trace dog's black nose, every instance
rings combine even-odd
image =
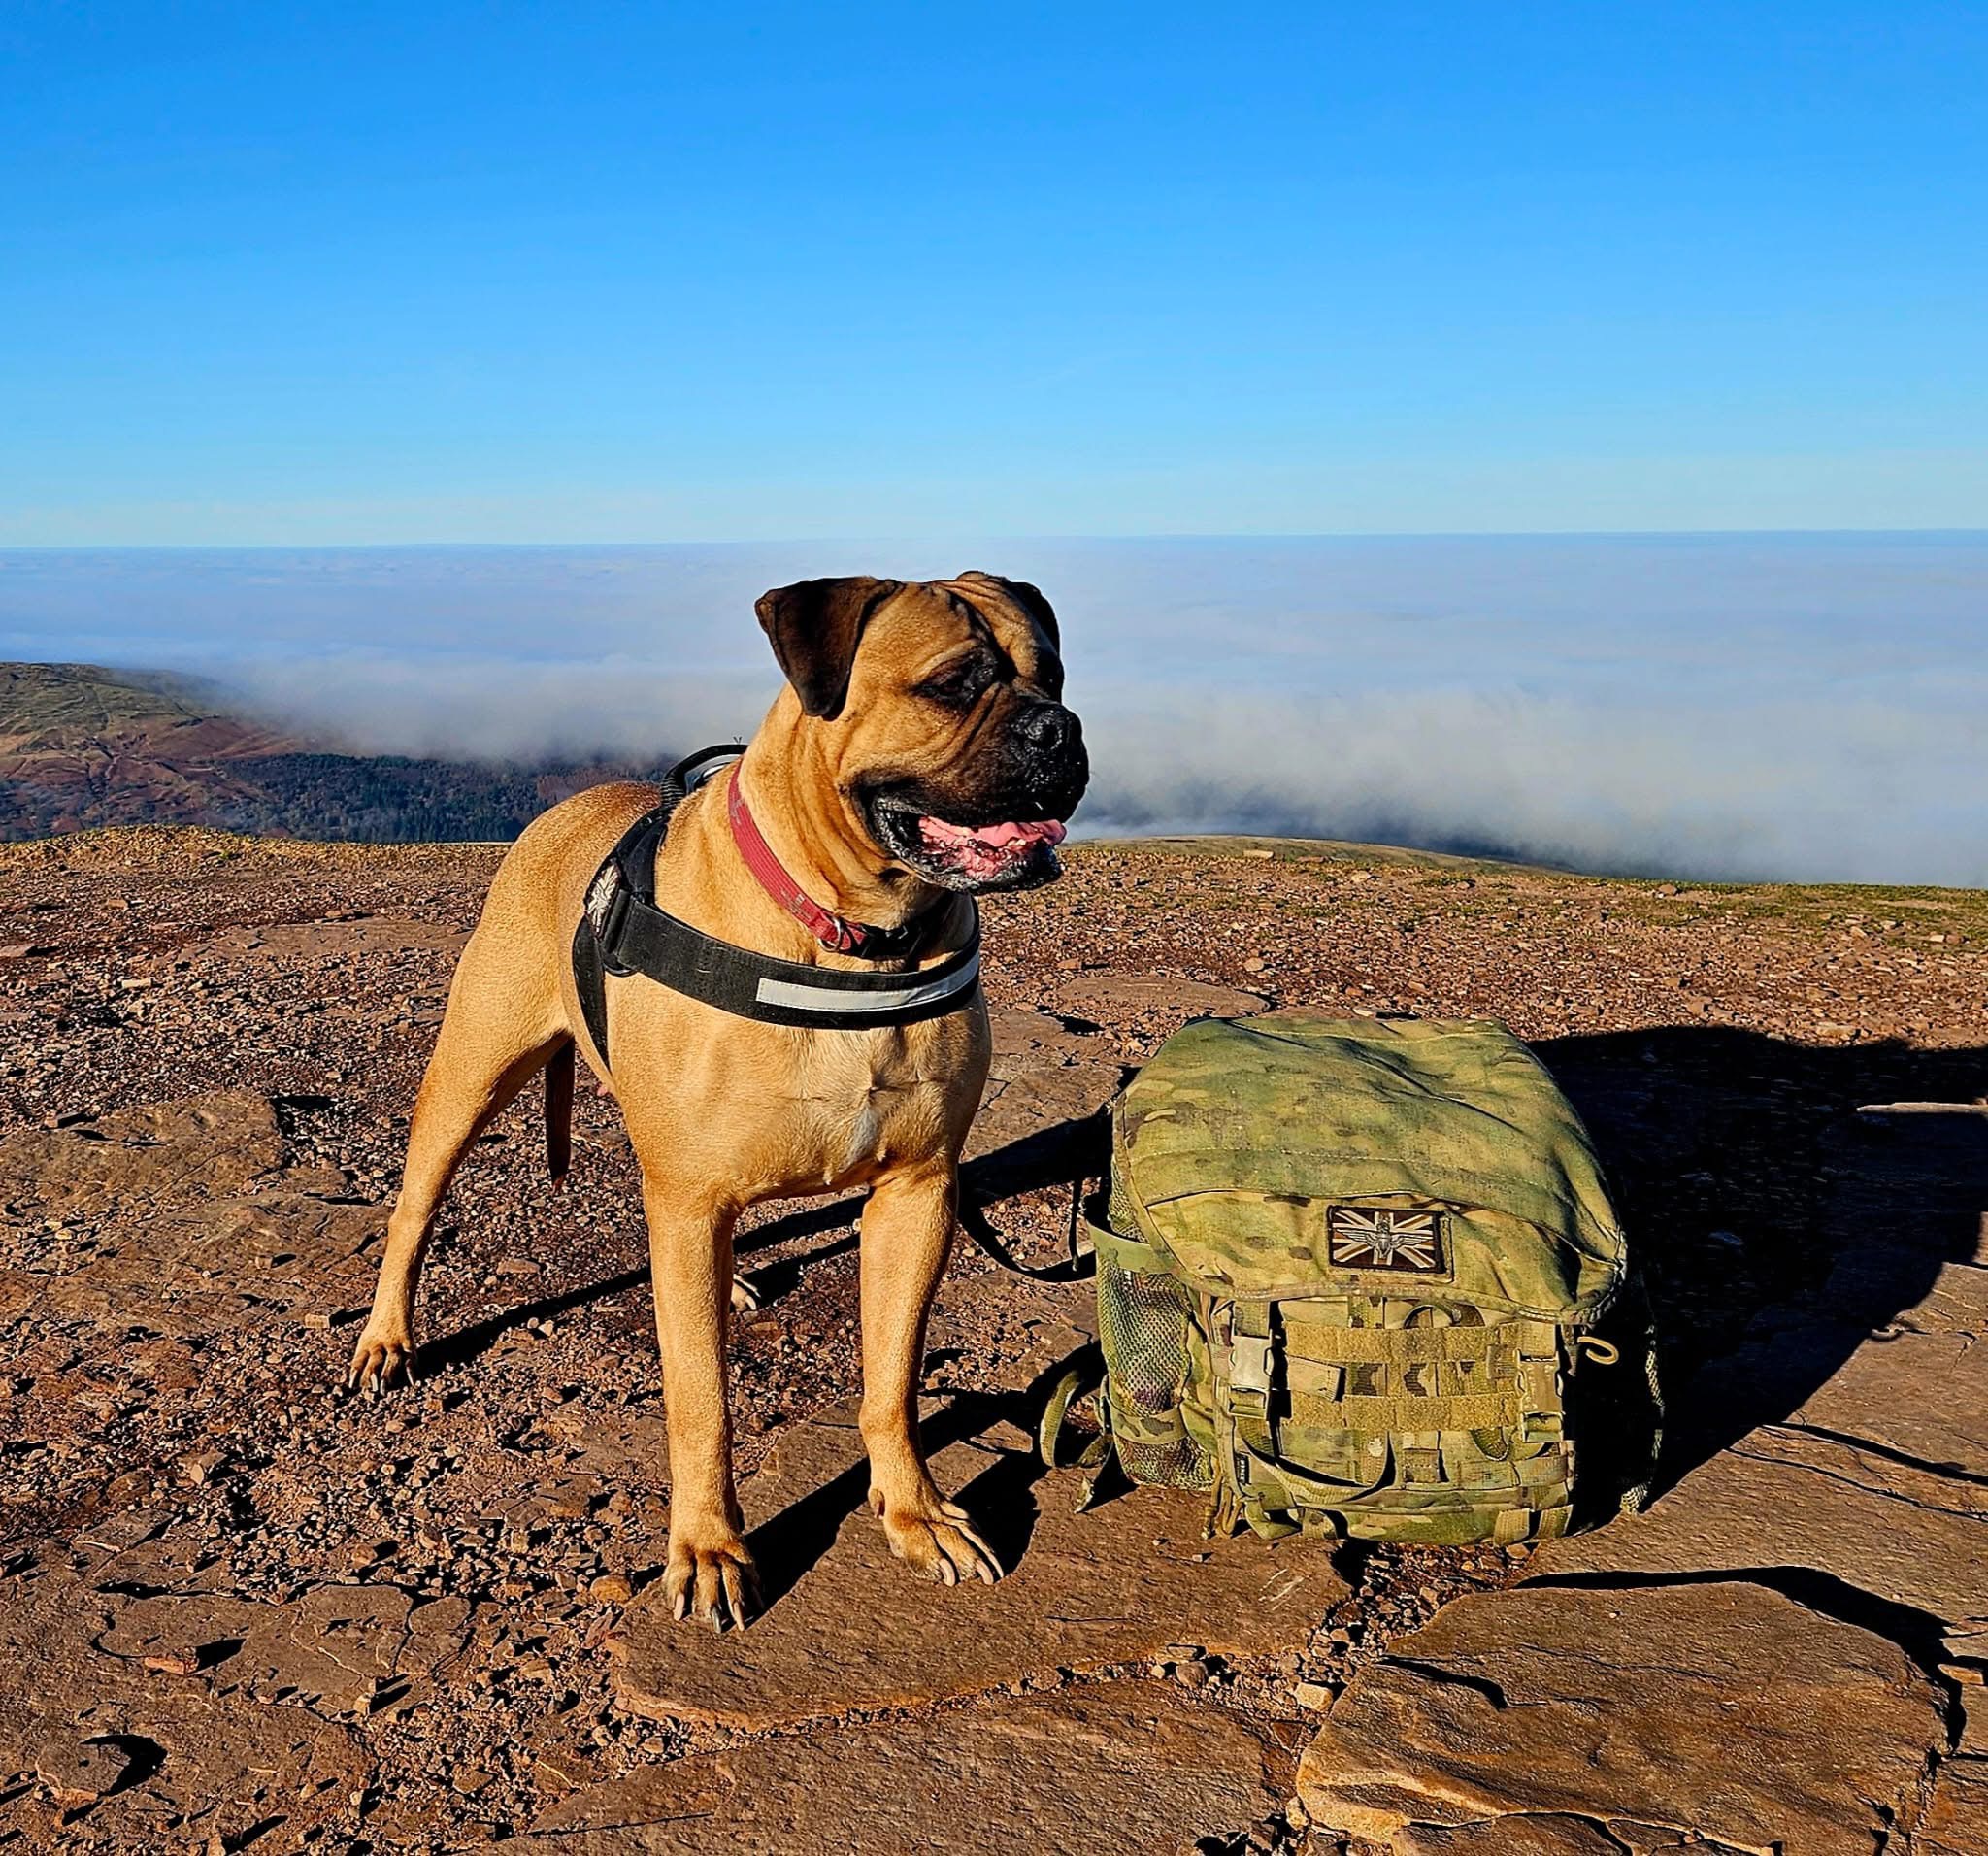
[[[1061,703],[1045,702],[1034,704],[1019,720],[1017,727],[1032,751],[1045,760],[1057,761],[1080,747],[1081,732],[1078,717]]]

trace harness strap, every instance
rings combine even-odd
[[[630,826],[594,875],[571,949],[576,984],[587,1028],[604,1062],[609,1062],[605,978],[640,974],[667,987],[739,1016],[799,1028],[858,1030],[903,1025],[961,1010],[978,984],[980,962],[977,912],[967,944],[931,967],[892,974],[828,969],[760,954],[702,933],[658,907],[653,900],[655,860],[676,808],[689,792],[741,755],[741,748],[708,749],[681,762],[665,777],[660,804]]]

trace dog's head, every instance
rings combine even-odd
[[[936,886],[964,891],[1024,888],[1059,875],[1055,846],[1088,781],[1088,764],[1078,718],[1063,702],[1059,630],[1053,610],[1034,585],[972,572],[944,582],[903,582],[864,577],[809,580],[766,593],[755,607],[799,709],[794,725],[808,732],[841,798],[887,860]]]

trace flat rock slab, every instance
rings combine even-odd
[[[966,1146],[969,1189],[977,1193],[1020,1190],[1096,1169],[1106,1148],[1100,1112],[1130,1075],[1110,1038],[1045,1013],[1010,1009],[989,1013],[994,1044],[987,1084]]]
[[[109,1653],[102,1642],[128,1629],[138,1607],[156,1603],[80,1580],[54,1554],[45,1554],[0,1580],[0,1776],[29,1774],[46,1813],[46,1842],[27,1844],[139,1850],[200,1847],[212,1830],[231,1839],[273,1815],[284,1818],[284,1837],[293,1839],[339,1813],[351,1791],[365,1782],[369,1764],[350,1729],[300,1706],[267,1706],[210,1671],[186,1672],[200,1661],[185,1638],[205,1638],[225,1668],[237,1645],[208,1633],[279,1608],[211,1595],[186,1598],[188,1629],[151,1657]]]
[[[102,1227],[86,1245],[46,1237],[30,1270],[0,1270],[0,1313],[33,1308],[45,1315],[84,1320],[121,1331],[140,1320],[162,1333],[180,1335],[300,1318],[368,1303],[386,1218],[385,1208],[279,1190],[194,1205],[122,1210],[116,1221]]]
[[[1459,1600],[1359,1676],[1335,1705],[1302,1766],[1298,1791],[1315,1821],[1405,1853],[1430,1847],[1421,1829],[1550,1816],[1633,1820],[1656,1832],[1691,1833],[1746,1852],[1786,1849],[1809,1856],[1870,1856],[1895,1826],[1915,1824],[1928,1807],[1934,1758],[1947,1739],[1942,1697],[1895,1643],[1754,1584],[1719,1582],[1582,1592],[1536,1587]]]
[[[1265,1010],[1262,996],[1225,985],[1162,975],[1143,975],[1100,972],[1074,977],[1059,991],[1064,1004],[1079,1011],[1088,1008],[1111,1015],[1125,1011],[1168,1017],[1179,1022],[1193,1017],[1245,1015]]]
[[[918,1718],[758,1740],[727,1751],[657,1765],[566,1798],[533,1826],[536,1840],[587,1856],[724,1850],[796,1856],[855,1851],[916,1851],[979,1856],[990,1850],[1027,1851],[1030,1856],[1150,1856],[1186,1847],[1202,1836],[1238,1831],[1272,1812],[1287,1794],[1291,1757],[1274,1732],[1162,1683],[1145,1680],[991,1701]]]
[[[1679,1849],[1684,1834],[1617,1819],[1605,1826],[1591,1819],[1560,1813],[1508,1815],[1454,1827],[1411,1823],[1404,1827],[1396,1842],[1404,1856],[1622,1856],[1625,1849],[1637,1856],[1655,1851]],[[1740,1856],[1727,1845],[1693,1839],[1691,1856]]]
[[[1970,1758],[1951,1761],[1940,1767],[1933,1802],[1922,1822],[1913,1847],[1924,1856],[1977,1856],[1988,1847],[1988,1760]]]
[[[1975,1337],[1988,1330],[1988,1272],[1952,1265],[1938,1275],[1925,1302],[1883,1337],[1864,1339],[1786,1420],[1759,1427],[1693,1472],[1640,1516],[1543,1546],[1530,1564],[1535,1578],[1737,1572],[1767,1568],[1805,1569],[1884,1602],[1910,1606],[1966,1638],[1988,1624],[1988,1353]],[[1769,1356],[1824,1341],[1839,1355],[1852,1337],[1827,1329],[1796,1332],[1755,1351]]]
[[[235,1091],[119,1110],[69,1127],[22,1129],[0,1140],[0,1198],[17,1210],[31,1207],[57,1217],[100,1213],[117,1206],[206,1198],[237,1190],[280,1166],[284,1145],[270,1099],[250,1091]]]
[[[1873,1325],[1891,1310],[1916,1301],[1929,1274],[1941,1261],[1988,1261],[1988,1108],[1978,1104],[1923,1103],[1874,1106],[1860,1111],[1834,1152],[1838,1177],[1825,1214],[1840,1247],[1824,1296],[1836,1307],[1852,1310]]]
[[[864,1502],[869,1479],[860,1438],[844,1414],[826,1414],[799,1428],[740,1492],[771,1608],[740,1634],[672,1620],[657,1583],[631,1607],[615,1649],[617,1699],[634,1713],[760,1730],[869,1708],[909,1707],[1003,1688],[1033,1675],[1152,1660],[1176,1643],[1236,1657],[1301,1647],[1324,1611],[1348,1590],[1321,1545],[1297,1539],[1272,1548],[1252,1536],[1213,1542],[1200,1539],[1205,1499],[1176,1491],[1138,1489],[1084,1514],[1076,1513],[1077,1472],[1041,1476],[1030,1445],[992,1401],[960,1400],[925,1421],[936,1479],[962,1502],[1009,1573],[998,1584],[929,1585],[892,1558]]]
[[[218,1692],[242,1691],[260,1701],[302,1707],[331,1718],[352,1717],[430,1698],[432,1672],[460,1652],[469,1607],[460,1597],[440,1598],[420,1604],[393,1586],[326,1584],[281,1605],[218,1594],[170,1592],[121,1602],[95,1644],[102,1653],[169,1674],[198,1675]]]
[[[63,1128],[20,1130],[0,1140],[0,1320],[33,1309],[41,1316],[91,1322],[119,1335],[136,1324],[175,1337],[322,1314],[369,1300],[386,1210],[349,1200],[337,1169],[284,1169],[285,1142],[271,1099],[252,1091],[231,1091],[169,1102],[133,1106]]]

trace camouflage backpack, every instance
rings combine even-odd
[[[1497,1023],[1393,1019],[1344,1021],[1290,1011],[1188,1024],[1136,1077],[1114,1106],[1111,1183],[1104,1221],[1094,1219],[1107,1440],[1132,1480],[1210,1491],[1210,1526],[1430,1543],[1552,1538],[1570,1527],[1577,1471],[1617,1472],[1595,1513],[1640,1505],[1656,1443],[1659,1413],[1646,1313],[1586,1130],[1530,1050]],[[1051,1449],[1067,1391],[1044,1425]]]

